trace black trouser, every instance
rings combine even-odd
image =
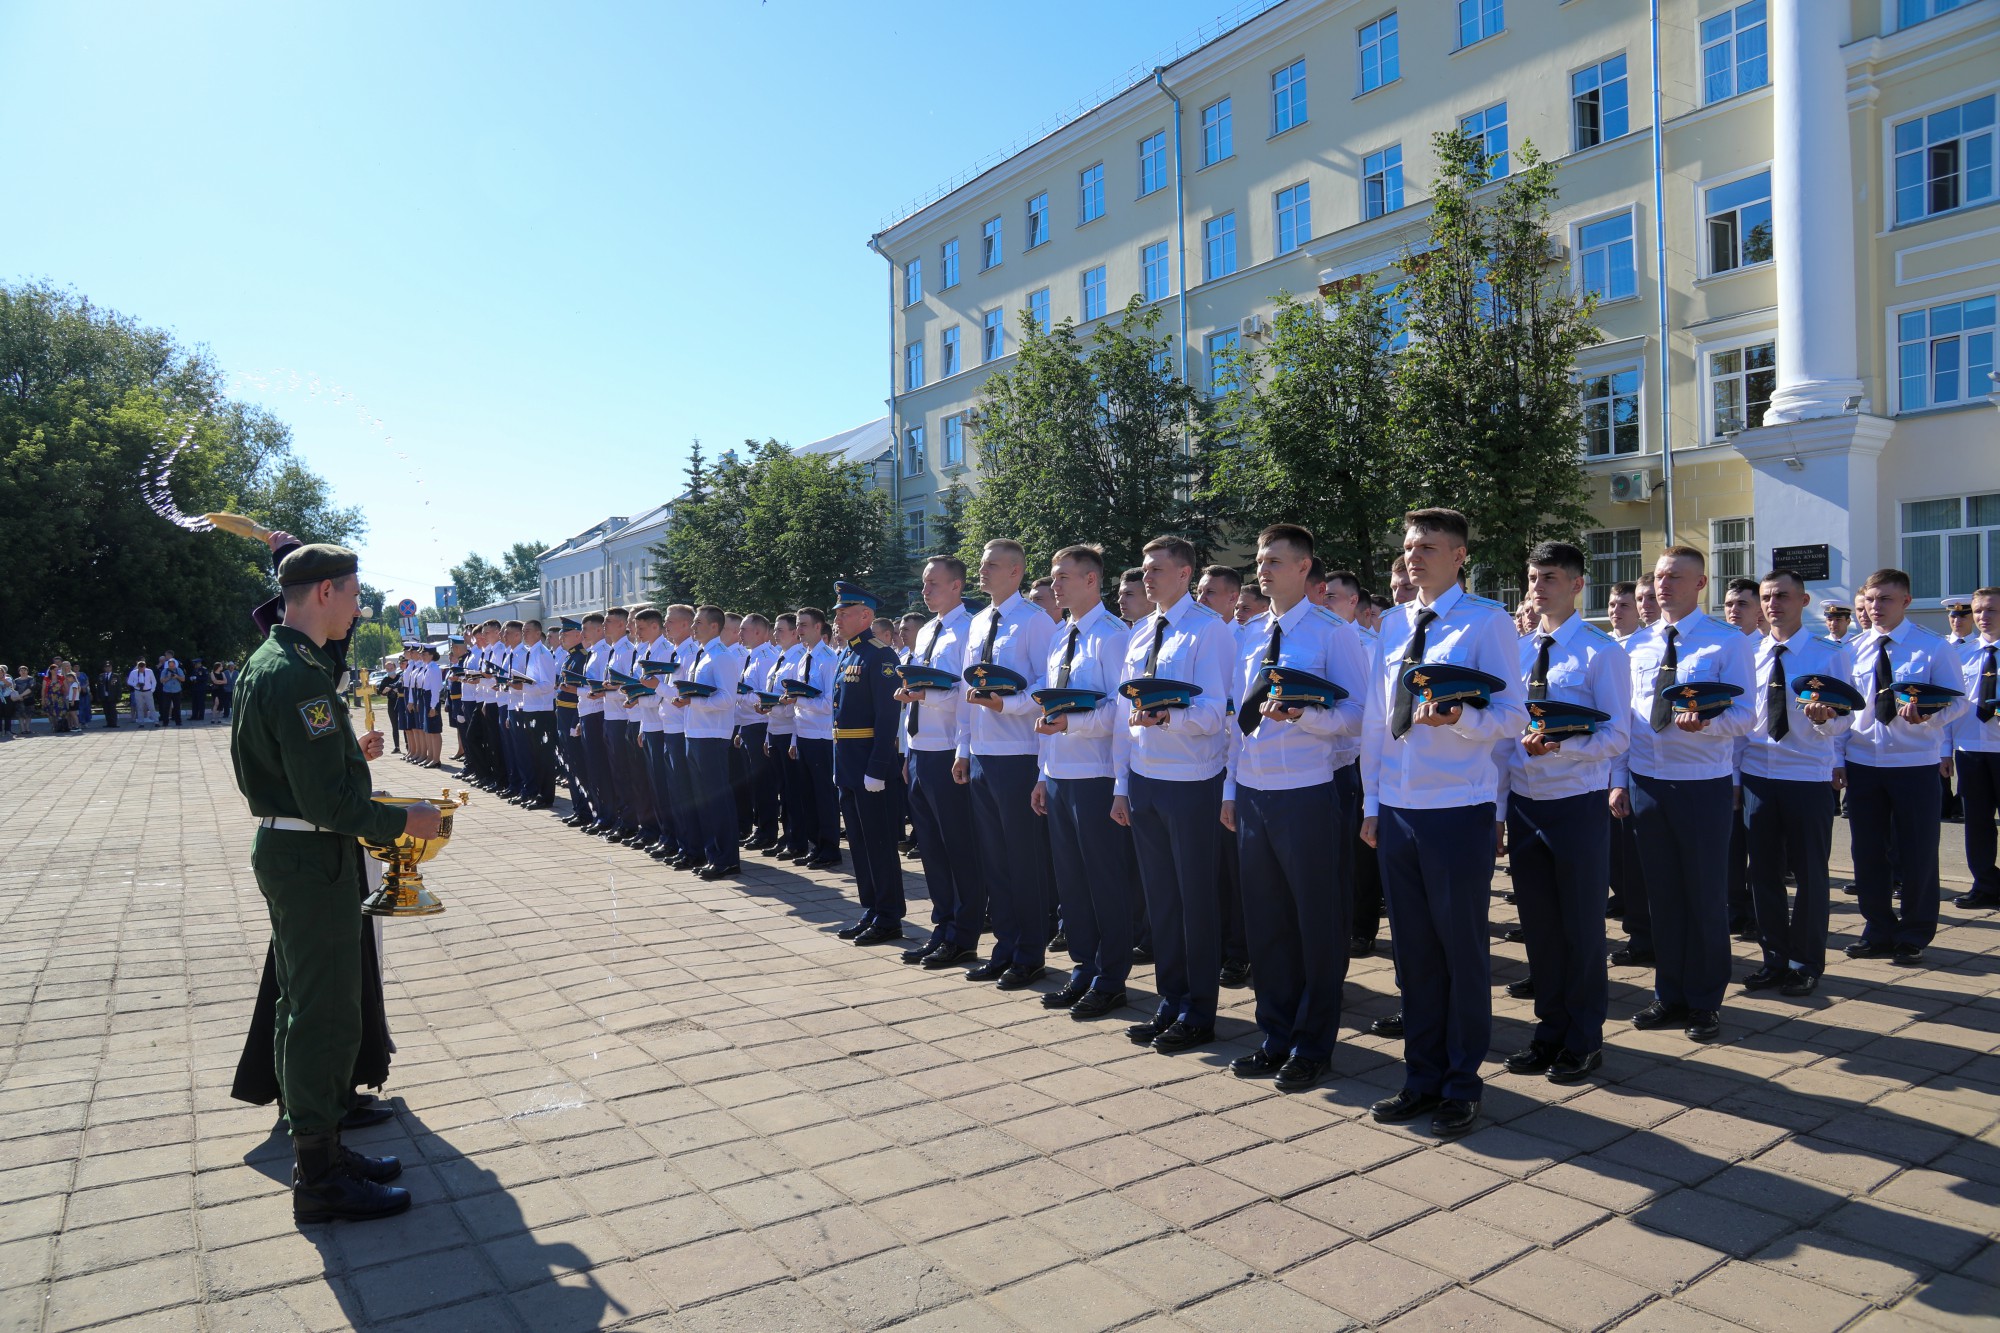
[[[782,854],[793,854],[806,850],[806,822],[802,817],[807,798],[799,792],[800,772],[798,762],[790,756],[794,735],[788,733],[767,733],[771,764],[777,780],[780,824],[779,847]]]
[[[1515,892],[1535,993],[1536,1041],[1562,1046],[1577,1057],[1600,1050],[1608,1003],[1605,914],[1610,869],[1611,819],[1606,792],[1597,790],[1567,797],[1540,800],[1513,795],[1508,804],[1508,839]]]
[[[528,769],[522,788],[532,800],[544,804],[552,803],[555,795],[556,762],[555,723],[556,714],[553,710],[531,711],[519,710],[515,713],[516,724],[522,727],[522,752]]]
[[[869,924],[900,925],[907,911],[897,843],[901,805],[900,779],[891,779],[882,792],[871,792],[861,788],[839,788],[840,807],[844,817],[863,921]]]
[[[798,785],[801,793],[802,837],[812,851],[818,856],[838,856],[840,848],[839,811],[833,777],[833,739],[796,737],[795,741],[801,771]]]
[[[1620,901],[1622,921],[1632,952],[1651,954],[1654,949],[1649,889],[1639,848],[1637,818],[1629,814],[1624,818],[1614,818],[1612,828],[1613,884]]]
[[[179,693],[169,693],[161,692],[157,696],[162,725],[182,726],[181,700],[183,696]]]
[[[649,789],[644,771],[642,750],[637,742],[640,725],[626,719],[615,719],[607,716],[604,724],[605,744],[611,768],[610,801],[617,825],[622,831],[635,831],[648,822],[650,811]]]
[[[568,785],[573,813],[587,821],[593,817],[593,809],[588,790],[588,771],[578,712],[573,708],[558,707],[555,714],[556,741],[563,776]]]
[[[1221,956],[1224,964],[1241,964],[1248,960],[1249,951],[1241,885],[1237,835],[1225,828],[1218,830],[1218,897],[1223,935],[1221,943]]]
[[[2000,868],[1996,868],[1996,854],[2000,852],[2000,835],[1996,835],[1996,812],[2000,810],[2000,753],[1960,750],[1954,752],[1963,809],[1965,851],[1973,886],[1970,896],[1992,903],[2000,903]]]
[[[206,720],[207,704],[207,693],[203,691],[189,691],[188,695],[190,710],[190,717],[192,721],[201,722]]]
[[[1834,814],[1834,793],[1828,781],[1778,779],[1745,773],[1741,779],[1744,803],[1740,822],[1746,830],[1758,931],[1765,964],[1778,969],[1794,966],[1815,977],[1823,973],[1830,911],[1828,866]],[[1784,878],[1789,870],[1797,881],[1795,902],[1789,902]]]
[[[970,785],[957,783],[951,775],[955,757],[951,750],[915,750],[910,753],[909,811],[932,908],[932,939],[967,948],[977,948],[984,931],[986,895]],[[1078,938],[1072,933],[1072,950]]]
[[[586,777],[585,782],[594,824],[608,825],[616,822],[615,800],[611,791],[611,776],[603,714],[599,712],[581,715],[581,750],[585,761]]]
[[[1862,938],[1866,943],[1925,947],[1935,934],[1939,910],[1938,844],[1941,818],[1932,764],[1903,767],[1881,767],[1849,762],[1847,794],[1854,869],[1860,908],[1865,920]],[[1898,913],[1893,879],[1901,876],[1901,909]]]
[[[741,726],[738,731],[738,743],[735,753],[742,767],[744,784],[739,800],[739,827],[752,835],[775,834],[778,815],[778,780],[776,768],[765,752],[768,723],[759,722]]]
[[[1350,890],[1337,861],[1324,856],[1329,834],[1336,846],[1349,834],[1332,781],[1301,788],[1265,791],[1245,786],[1237,787],[1235,837],[1250,959],[1256,970],[1256,1020],[1263,1035],[1263,1049],[1273,1056],[1326,1060],[1336,1044],[1349,956],[1342,929],[1351,919]]]

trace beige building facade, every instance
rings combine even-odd
[[[1778,559],[1806,570],[1816,595],[1845,597],[1878,565],[1908,567],[1921,600],[2000,581],[2000,402],[1992,376],[2000,254],[1995,105],[2000,89],[2000,0],[1661,0],[1657,41],[1645,0],[1283,0],[871,238],[891,269],[897,500],[914,531],[937,513],[946,487],[977,484],[978,446],[967,421],[988,375],[1011,364],[1021,309],[1047,320],[1113,318],[1135,292],[1158,305],[1190,381],[1206,386],[1217,349],[1264,336],[1276,293],[1332,292],[1353,281],[1394,284],[1398,255],[1426,234],[1432,134],[1457,125],[1481,135],[1509,169],[1525,142],[1559,164],[1556,225],[1574,281],[1597,292],[1603,341],[1579,362],[1589,431],[1579,446],[1594,490],[1593,611],[1611,581],[1634,576],[1669,537],[1709,551],[1712,576],[1759,572]]]

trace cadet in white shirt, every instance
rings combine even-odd
[[[933,928],[929,938],[903,954],[903,961],[937,971],[973,960],[984,924],[986,897],[970,788],[953,777],[953,767],[971,719],[960,687],[947,690],[899,691],[895,697],[904,705],[901,727],[910,818],[930,900]],[[934,617],[916,633],[909,662],[941,671],[962,680],[972,616],[963,602],[965,565],[953,556],[937,556],[925,561],[920,593]]]
[[[1899,965],[1916,966],[1935,933],[1941,891],[1938,868],[1941,804],[1937,774],[1950,760],[1946,753],[1953,724],[1967,709],[1963,696],[1925,718],[1915,703],[1899,704],[1895,691],[1899,685],[1921,682],[1964,690],[1959,652],[1940,635],[1906,619],[1911,598],[1909,576],[1899,569],[1881,569],[1867,577],[1858,600],[1866,605],[1871,629],[1854,644],[1854,683],[1867,702],[1852,715],[1847,740],[1847,801],[1856,887],[1865,923],[1861,939],[1845,951],[1852,958],[1890,958]],[[1901,877],[1901,909],[1899,914],[1892,877]]]
[[[1249,978],[1249,951],[1240,883],[1239,859],[1235,831],[1225,825],[1218,838],[1218,888],[1223,933],[1220,984],[1231,989],[1245,987]],[[1245,644],[1253,637],[1261,638],[1261,633],[1238,621],[1235,615],[1243,585],[1241,572],[1227,565],[1211,564],[1203,569],[1193,591],[1196,601],[1219,616],[1231,633],[1233,644],[1230,681],[1233,690],[1236,684],[1236,665]]]
[[[613,688],[603,698],[605,742],[611,770],[611,790],[616,826],[606,837],[616,843],[639,843],[651,812],[647,792],[639,725],[623,693]],[[629,635],[629,609],[621,606],[606,610],[606,680],[632,676],[637,656],[636,647]]]
[[[604,616],[598,612],[589,612],[582,619],[582,645],[585,650],[583,672],[590,685],[578,690],[578,710],[586,772],[585,780],[593,818],[583,829],[594,835],[605,835],[616,828],[615,799],[612,790],[613,778],[604,726],[605,672],[610,647],[603,638]]]
[[[758,707],[757,691],[767,690],[771,671],[780,657],[780,651],[771,641],[771,621],[759,612],[743,616],[739,629],[739,647],[743,661],[743,688],[739,689],[733,767],[740,773],[739,825],[747,825],[749,836],[744,845],[747,850],[761,851],[775,846],[778,840],[778,777],[766,750],[768,718]]]
[[[740,874],[736,812],[731,785],[730,756],[735,726],[736,688],[741,678],[742,660],[737,649],[722,642],[724,613],[720,607],[705,604],[697,609],[692,623],[696,649],[685,679],[710,691],[699,695],[680,694],[671,705],[684,712],[693,804],[703,861],[701,879],[713,880]]]
[[[774,844],[757,850],[762,855],[785,860],[806,849],[800,813],[803,799],[798,792],[799,775],[792,751],[795,726],[795,706],[788,701],[767,706],[766,749],[776,778],[779,796],[779,836]],[[773,645],[778,652],[759,688],[767,694],[781,694],[782,681],[806,652],[800,645],[795,612],[779,613],[773,624]]]
[[[659,665],[658,694],[651,704],[660,719],[662,755],[663,836],[650,855],[679,869],[692,869],[706,862],[698,807],[698,795],[688,745],[688,712],[672,705],[677,692],[672,682],[691,679],[700,646],[695,635],[695,607],[677,602],[665,608],[663,637],[653,648],[651,657]]]
[[[633,674],[656,693],[627,705],[627,720],[638,729],[640,782],[633,792],[641,807],[640,838],[631,844],[645,850],[655,859],[670,859],[678,851],[677,822],[684,815],[674,806],[667,736],[670,727],[685,728],[678,714],[663,704],[673,694],[668,678],[672,673],[672,647],[664,636],[664,616],[657,608],[642,607],[632,615],[631,628],[635,641]]]
[[[522,729],[521,750],[526,769],[522,804],[531,809],[547,809],[554,805],[556,768],[555,700],[559,663],[544,641],[542,622],[536,618],[523,621],[523,645],[517,654],[524,682],[516,692],[516,725]]]
[[[1963,808],[1965,851],[1973,882],[1972,891],[1955,899],[1955,905],[1965,909],[2000,908],[2000,868],[1996,868],[1996,811],[2000,811],[2000,700],[2000,664],[2000,587],[1983,587],[1970,597],[1974,629],[1960,649],[1967,706],[1951,730],[1951,745]]]
[[[810,868],[828,868],[841,864],[839,808],[834,779],[833,696],[838,657],[827,641],[828,622],[825,611],[815,607],[801,607],[797,613],[797,626],[807,650],[785,676],[811,685],[817,693],[793,704],[795,728],[792,753],[799,766],[800,813],[806,848],[789,859]]]

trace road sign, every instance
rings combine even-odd
[[[405,598],[399,602],[397,608],[400,616],[407,619],[415,616],[418,609],[417,605],[413,599]]]
[[[434,587],[434,605],[441,609],[458,607],[458,599],[455,585],[439,585]]]

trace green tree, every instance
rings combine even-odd
[[[1198,433],[1190,429],[1200,407],[1200,396],[1173,373],[1173,339],[1154,333],[1160,311],[1144,309],[1136,296],[1119,319],[1101,325],[1086,342],[1067,318],[1046,331],[1024,310],[1020,351],[1012,368],[987,379],[973,420],[985,469],[980,489],[964,507],[962,553],[970,562],[986,540],[1007,536],[1023,542],[1033,569],[1062,546],[1076,541],[1098,542],[1112,567],[1135,564],[1146,541],[1167,532],[1192,540],[1204,558],[1216,535],[1194,490],[1203,466]]]
[[[539,589],[541,581],[538,559],[541,553],[548,548],[548,544],[535,541],[515,542],[504,552],[500,563],[503,571],[504,591],[516,593]]]
[[[1477,138],[1453,130],[1433,136],[1439,163],[1426,250],[1405,252],[1400,292],[1407,306],[1410,346],[1395,363],[1394,386],[1412,504],[1446,504],[1463,510],[1472,524],[1476,561],[1488,571],[1520,571],[1534,542],[1548,538],[1574,539],[1591,522],[1580,455],[1581,409],[1573,378],[1577,353],[1601,338],[1591,321],[1595,298],[1574,293],[1566,266],[1556,259],[1548,218],[1556,192],[1552,168],[1525,142],[1515,154],[1515,171],[1494,191],[1486,191],[1490,165]]]
[[[473,551],[461,563],[450,568],[448,574],[455,587],[460,607],[467,611],[495,601],[504,593],[511,590],[505,586],[506,579],[505,572]]]
[[[375,618],[380,619],[384,614],[386,604],[386,592],[364,582],[360,586],[360,601],[363,606],[368,608]]]
[[[750,585],[744,568],[745,550],[743,527],[750,468],[735,458],[726,458],[710,469],[701,462],[698,441],[694,461],[690,464],[687,490],[674,502],[673,517],[661,542],[653,548],[656,564],[654,583],[665,601],[696,603],[706,601],[735,608],[745,608]]]
[[[930,549],[922,554],[940,554],[957,555],[965,545],[967,537],[965,513],[969,498],[965,488],[955,481],[939,495],[940,511],[930,522]]]

